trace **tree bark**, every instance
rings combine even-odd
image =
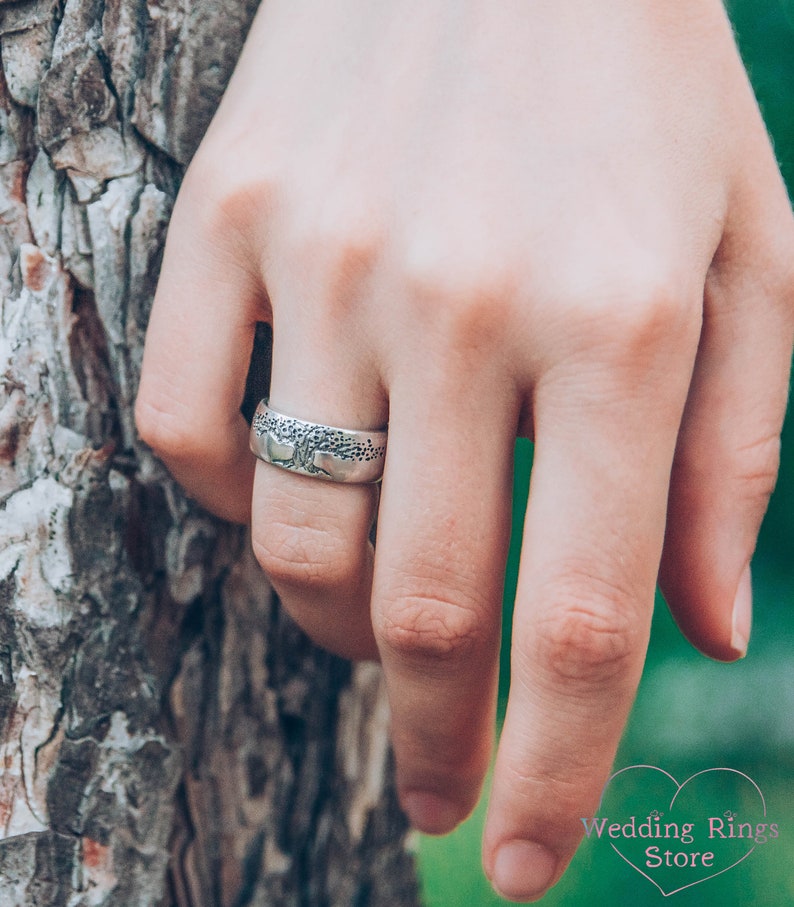
[[[349,665],[313,648],[283,613],[252,559],[244,531],[218,522],[187,500],[135,436],[132,413],[145,327],[171,206],[183,171],[215,109],[254,12],[255,0],[231,4],[208,0],[0,0],[0,732],[0,904],[11,907],[308,905],[415,905],[417,893],[404,821],[396,806],[386,734],[387,712],[377,667]],[[263,329],[252,380],[251,401],[267,378],[267,333]]]

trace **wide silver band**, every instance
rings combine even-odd
[[[273,410],[264,398],[258,406],[253,418],[250,434],[250,449],[259,459],[290,471],[335,482],[352,483],[370,483],[379,481],[383,473],[387,434],[386,430],[365,431],[344,429],[293,418]]]

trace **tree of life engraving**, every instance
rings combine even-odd
[[[334,460],[354,463],[370,462],[383,458],[385,451],[385,445],[376,446],[371,437],[360,440],[355,433],[294,419],[267,409],[255,414],[252,425],[257,438],[264,436],[268,457],[271,463],[310,475],[334,478],[333,474],[318,464],[318,455],[331,456]]]

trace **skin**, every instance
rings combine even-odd
[[[493,744],[502,583],[509,526],[513,445],[517,433],[534,437],[536,448],[514,620],[510,702],[497,758],[483,846],[484,868],[499,892],[512,899],[535,899],[560,877],[599,798],[642,671],[657,576],[683,632],[705,653],[728,661],[744,655],[750,631],[750,558],[776,474],[794,328],[794,226],[786,194],[722,7],[716,0],[639,0],[489,3],[484,0],[268,0],[258,14],[232,83],[187,176],[175,209],[147,340],[137,415],[140,432],[192,495],[224,518],[251,523],[254,552],[292,615],[321,645],[353,657],[380,657],[386,675],[401,800],[416,828],[440,834],[452,829],[476,803]],[[390,424],[383,486],[340,486],[288,473],[252,460],[240,408],[255,322],[273,323],[272,405],[299,418],[357,429]],[[368,540],[379,496],[377,553]]]

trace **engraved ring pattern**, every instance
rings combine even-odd
[[[347,483],[370,483],[379,481],[382,476],[386,448],[387,430],[350,430],[302,420],[281,413],[271,408],[267,399],[262,399],[253,417],[250,434],[250,449],[260,459],[271,464],[300,474],[331,481]]]

